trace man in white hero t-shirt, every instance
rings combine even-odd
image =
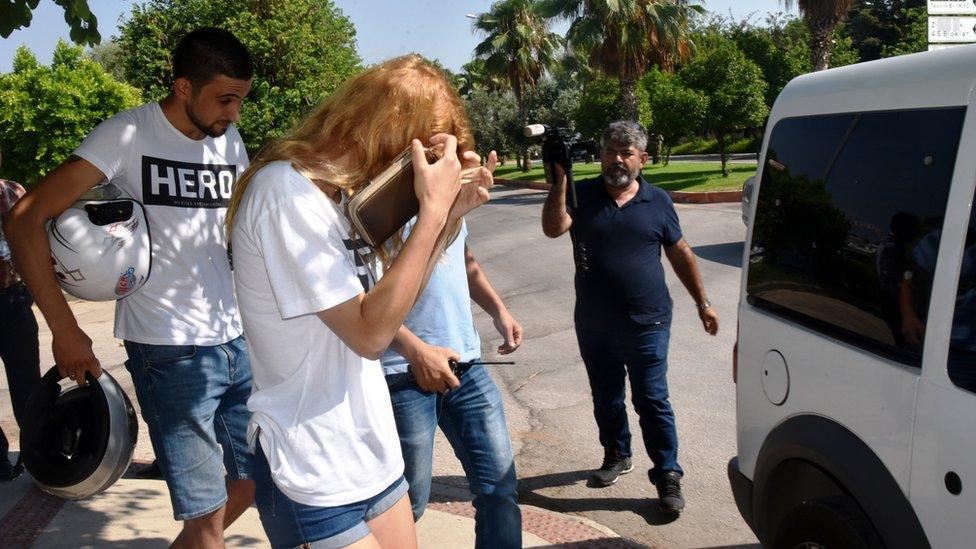
[[[56,283],[43,224],[57,216],[93,186],[111,182],[145,205],[152,243],[152,269],[148,281],[138,292],[116,303],[115,336],[124,341],[140,407],[161,469],[170,491],[175,518],[185,523],[173,546],[223,546],[223,530],[253,502],[249,452],[245,440],[251,373],[235,299],[224,231],[224,219],[233,184],[248,165],[247,153],[235,125],[241,103],[250,90],[253,67],[248,51],[229,31],[206,27],[186,34],[173,54],[173,90],[164,100],[117,114],[96,127],[68,160],[45,177],[12,211],[6,232],[21,273],[53,333],[53,355],[62,373],[83,385],[86,371],[97,377],[102,373],[90,339],[79,326]]]

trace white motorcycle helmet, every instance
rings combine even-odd
[[[141,288],[149,278],[151,267],[151,248],[149,231],[145,210],[142,204],[126,196],[114,185],[108,184],[91,190],[48,224],[47,228],[55,274],[63,290],[79,298],[91,301],[107,301],[125,298]]]

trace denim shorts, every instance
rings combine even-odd
[[[334,507],[314,507],[295,502],[279,490],[274,483],[264,452],[258,442],[253,463],[256,504],[263,527],[273,548],[308,547],[314,549],[333,549],[347,546],[367,536],[370,532],[367,522],[387,511],[408,493],[408,484],[402,476],[377,495],[362,501]]]
[[[249,419],[246,403],[251,391],[252,376],[244,338],[239,337],[226,343],[214,346],[172,345],[153,345],[124,341],[129,360],[125,364],[132,376],[142,415],[147,425],[156,457],[169,489],[175,520],[182,521],[199,517],[220,509],[227,501],[225,479],[250,479],[251,456],[246,440],[246,430]]]

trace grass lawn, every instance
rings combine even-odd
[[[740,190],[747,177],[756,173],[756,163],[729,163],[730,175],[726,179],[721,176],[721,166],[720,162],[678,163],[673,162],[667,166],[649,164],[644,167],[643,176],[651,183],[669,191],[679,191],[696,192],[726,190]],[[526,173],[520,172],[513,161],[505,166],[499,166],[495,173],[495,178],[529,181],[545,181],[543,169],[539,166]],[[591,164],[581,163],[574,164],[574,176],[576,181],[600,175],[600,164],[595,162]]]

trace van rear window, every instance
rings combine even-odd
[[[762,171],[747,274],[747,300],[756,306],[871,351],[909,365],[920,366],[922,349],[918,329],[925,321],[931,287],[929,271],[919,266],[934,264],[964,116],[965,107],[856,113],[783,119],[773,128]]]

